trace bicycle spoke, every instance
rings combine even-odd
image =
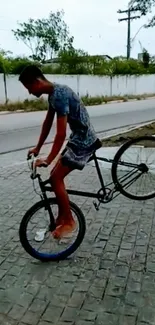
[[[47,210],[45,210],[44,206],[43,208],[36,212],[30,220],[28,225],[27,228],[27,238],[29,243],[33,248],[34,249],[39,252],[39,254],[43,253],[51,255],[54,254],[52,253],[57,254],[63,250],[67,249],[68,246],[72,245],[72,244],[77,236],[79,229],[77,226],[75,230],[71,235],[72,236],[66,236],[61,240],[55,240],[52,234],[49,230],[50,222],[49,214]],[[56,219],[58,215],[58,207],[55,203],[55,207],[52,210],[53,213],[55,218]],[[73,217],[76,222],[76,217],[74,213],[72,213]],[[42,237],[41,235],[44,229],[46,231]]]
[[[120,156],[116,155],[116,159],[115,164],[116,164],[115,170],[117,180],[120,191],[122,190],[124,194],[131,198],[137,199],[137,198],[141,199],[145,199],[150,198],[155,196],[155,190],[153,186],[151,177],[155,172],[155,137],[146,136],[141,138],[134,139],[128,142],[130,146],[126,146],[126,144],[120,148]],[[139,142],[141,144],[136,146]],[[138,171],[138,177],[136,174]]]
[[[133,171],[129,172],[121,177],[120,176],[119,181],[124,181],[136,173],[138,171],[135,171],[131,170]]]
[[[137,175],[134,179],[131,180],[127,183],[123,185],[123,188],[127,188],[132,184],[138,179],[141,177],[141,174]],[[127,187],[127,185],[128,185],[128,186]]]

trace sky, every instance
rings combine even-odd
[[[118,9],[126,10],[128,5],[128,0],[108,0],[43,0],[6,0],[1,2],[0,19],[0,48],[12,51],[14,55],[31,55],[30,51],[21,41],[17,41],[11,30],[18,27],[18,22],[25,22],[30,18],[48,18],[49,12],[61,9],[65,11],[64,19],[68,26],[70,31],[70,34],[74,36],[74,46],[84,50],[93,55],[105,55],[107,54],[111,56],[126,55],[127,26],[127,22],[123,22],[119,23],[117,19],[126,17],[126,14],[117,14]],[[146,29],[142,27],[148,20],[148,16],[131,22],[131,38],[132,40],[138,31],[137,35],[132,43],[131,56],[137,58],[137,56],[141,51],[140,41],[143,47],[147,49],[151,55],[155,55],[154,42],[155,28],[151,29]]]

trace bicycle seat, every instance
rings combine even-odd
[[[98,137],[95,143],[95,151],[101,148],[102,147],[102,143]]]
[[[98,137],[97,139],[93,145],[90,147],[93,147],[93,151],[92,155],[89,159],[88,162],[94,159],[95,152],[102,147],[102,143]]]

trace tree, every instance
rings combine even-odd
[[[0,73],[4,74],[3,75],[4,86],[5,96],[5,104],[9,103],[8,102],[7,88],[7,84],[6,79],[7,74],[11,73],[10,72],[10,62],[8,60],[8,54],[12,54],[12,52],[10,51],[5,51],[2,49],[0,49]]]
[[[148,68],[149,66],[150,56],[147,50],[144,48],[143,51],[143,62],[144,68]]]
[[[71,46],[67,49],[63,48],[60,52],[59,50],[58,58],[59,56],[59,61],[62,73],[66,73],[66,71],[70,74],[83,74],[87,72],[88,74],[88,65],[87,67],[88,59],[88,54],[84,51],[80,49],[76,49],[72,47],[74,46]]]
[[[52,57],[60,51],[60,49],[70,47],[73,42],[73,37],[69,37],[69,30],[63,18],[64,14],[64,11],[57,11],[56,13],[50,12],[49,18],[37,19],[37,20],[30,18],[27,22],[19,23],[19,28],[16,30],[12,30],[17,40],[22,40],[28,47],[31,51],[32,55],[30,56],[33,60],[37,60],[43,62],[46,60],[54,58]]]
[[[152,11],[153,7],[155,7],[155,0],[130,0],[129,5],[131,8],[135,8],[139,10],[140,11],[142,16],[148,15],[147,14],[147,13]],[[154,27],[155,25],[155,16],[153,16],[149,22],[145,26],[145,28]]]

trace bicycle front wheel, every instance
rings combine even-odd
[[[128,141],[122,145],[115,155],[114,160],[112,166],[112,178],[115,185],[118,190],[125,196],[131,199],[136,200],[144,200],[151,199],[155,197],[155,136],[142,136]]]
[[[84,237],[86,228],[84,215],[77,205],[70,201],[70,206],[73,217],[76,223],[76,228],[72,233],[65,237],[60,240],[54,238],[50,230],[50,219],[48,211],[46,210],[45,201],[41,200],[30,208],[26,213],[23,218],[20,225],[19,232],[20,241],[25,251],[33,257],[39,260],[44,261],[56,261],[61,260],[66,258],[74,252],[78,248],[82,241]],[[58,216],[58,207],[57,203],[56,198],[49,198],[48,201],[51,207],[51,209],[55,218]]]

